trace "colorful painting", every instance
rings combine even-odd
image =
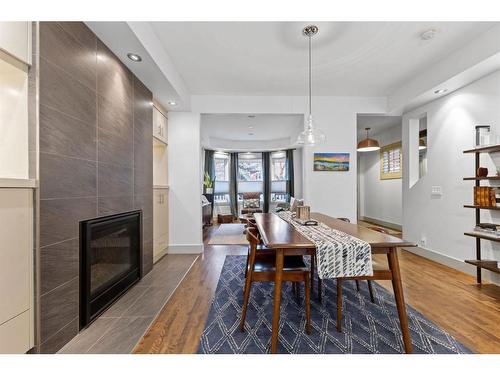
[[[314,153],[314,171],[349,171],[349,153]]]

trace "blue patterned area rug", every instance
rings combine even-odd
[[[323,283],[324,291],[323,305],[318,303],[316,293],[311,295],[311,315],[312,331],[310,336],[305,333],[305,310],[303,302],[298,306],[292,290],[291,283],[283,283],[278,353],[309,354],[330,353],[334,354],[353,353],[365,354],[374,353],[387,354],[404,352],[397,311],[393,295],[378,284],[373,283],[376,303],[371,303],[366,282],[361,282],[361,291],[357,292],[353,281],[343,282],[344,303],[343,324],[343,332],[336,332],[336,285],[334,280],[327,280]],[[198,353],[219,354],[268,353],[270,346],[274,288],[274,283],[253,283],[247,316],[245,332],[240,332],[239,327],[243,297],[245,256],[226,256],[224,264],[214,298],[200,342]],[[410,306],[407,308],[414,353],[440,354],[453,353],[471,353],[471,351]]]

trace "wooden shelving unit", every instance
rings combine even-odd
[[[485,177],[464,177],[463,180],[480,180],[478,181],[485,180],[500,180],[500,176],[489,176]]]
[[[499,273],[500,275],[500,269],[498,266],[498,262],[494,261],[490,261],[484,260],[485,261],[479,260],[466,260],[465,262],[469,264],[471,264],[479,268],[479,269],[483,268],[495,273]]]
[[[465,260],[465,263],[473,265],[477,267],[477,272],[476,276],[478,285],[482,282],[482,277],[481,270],[485,269],[495,273],[500,273],[500,269],[497,261],[491,260],[484,260],[481,256],[481,241],[485,240],[489,241],[500,242],[500,238],[490,235],[487,233],[471,231],[463,234],[467,236],[474,237],[476,242],[476,259],[470,260]],[[480,147],[463,151],[464,154],[474,154],[475,160],[475,167],[474,171],[477,171],[480,166],[480,153],[491,153],[500,152],[500,145],[493,145],[491,146]],[[465,208],[471,208],[475,210],[475,221],[476,225],[480,223],[480,210],[500,210],[500,207],[488,207],[476,205],[464,205]],[[481,181],[500,181],[500,176],[489,176],[485,177],[466,177],[462,180],[469,181],[475,181],[475,186],[479,187]]]
[[[496,206],[491,206],[493,207],[488,206],[470,205],[464,205],[464,208],[471,208],[481,210],[500,210],[500,207]]]

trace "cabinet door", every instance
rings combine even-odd
[[[30,343],[30,327],[32,326],[30,323],[30,311],[25,311],[25,312],[0,325],[0,354],[19,354],[26,353],[32,346]]]
[[[32,210],[32,189],[14,189],[2,188],[0,192],[0,308],[0,324],[16,316],[30,308],[32,256],[32,225],[33,221]]]
[[[30,332],[32,328],[30,313],[33,285],[32,267],[33,261],[33,244],[32,240],[33,228],[33,218],[32,209],[33,194],[31,189],[0,188],[0,318],[0,348],[10,347],[9,352],[13,351],[23,353],[29,349],[31,339]]]
[[[153,114],[154,112],[153,121],[153,135],[157,138],[161,140],[166,143],[167,139],[166,134],[167,136],[167,118],[155,107],[153,107]]]
[[[20,21],[18,22],[0,22],[0,48],[13,56],[29,65],[31,64],[31,50],[30,46],[31,36],[30,37],[31,29],[31,22]]]
[[[166,190],[168,189],[162,190],[162,199],[160,215],[160,226],[161,224],[160,230],[161,236],[165,237],[166,239],[168,232],[168,224],[169,226],[168,219],[168,190]]]
[[[161,233],[160,227],[161,228],[160,222],[161,220],[161,201],[162,197],[161,196],[162,190],[158,189],[153,189],[153,239],[156,240],[160,237]]]

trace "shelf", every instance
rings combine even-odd
[[[34,179],[27,179],[5,178],[0,178],[0,188],[36,188],[37,186],[37,181]]]
[[[489,146],[479,147],[476,148],[463,151],[463,153],[487,153],[500,152],[500,145],[493,145]]]
[[[486,206],[470,205],[464,205],[464,208],[484,209],[485,210],[500,210],[500,206],[490,207]]]
[[[481,268],[488,270],[492,272],[500,274],[500,268],[498,267],[498,263],[497,261],[487,260],[465,260],[465,263],[467,263],[475,266]]]
[[[167,185],[153,185],[153,189],[169,189],[169,186]]]
[[[463,180],[499,180],[500,182],[500,176],[489,176],[485,177],[464,177]]]
[[[479,238],[496,242],[500,242],[500,236],[490,235],[488,233],[484,232],[472,231],[474,232],[465,232],[464,235],[472,237]]]

